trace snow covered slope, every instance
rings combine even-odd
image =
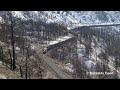
[[[2,17],[0,17],[0,22],[2,22]]]
[[[73,28],[81,25],[84,24],[105,23],[119,23],[120,21],[120,11],[13,11],[13,16],[21,18],[24,20],[32,19],[36,21],[38,20],[42,20],[48,23],[50,22],[54,22],[65,25],[66,26],[69,28]],[[6,12],[4,11],[0,11],[0,13],[2,12]]]

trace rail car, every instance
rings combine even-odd
[[[45,48],[44,49],[43,54],[45,54],[52,49],[58,46],[56,45],[58,44],[55,44],[48,46]]]
[[[75,39],[73,38],[71,38],[65,41],[60,42],[55,44],[50,45],[45,48],[44,49],[43,54],[47,54],[46,53],[54,48],[58,47],[64,43],[69,42],[71,39],[71,41]]]

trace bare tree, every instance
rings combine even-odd
[[[8,11],[9,16],[10,18],[9,17],[10,21],[11,31],[11,39],[12,51],[12,68],[10,68],[14,71],[16,69],[16,65],[15,54],[15,47],[14,42],[15,44],[14,39],[14,29],[13,20],[12,11]]]

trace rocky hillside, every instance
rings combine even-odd
[[[79,26],[77,25],[87,24],[102,23],[119,23],[120,19],[120,11],[13,11],[13,16],[21,18],[24,20],[32,19],[36,21],[41,20],[48,23],[50,22],[54,22],[65,25],[66,26],[69,28],[73,28]],[[5,14],[8,12],[4,11],[0,11],[0,16],[3,17],[1,16]]]

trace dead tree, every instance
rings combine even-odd
[[[8,11],[9,17],[10,15],[10,20],[11,32],[11,39],[12,51],[12,70],[14,71],[16,68],[15,55],[15,53],[14,42],[15,44],[14,39],[14,28],[13,21],[12,12],[10,11]]]
[[[23,79],[23,71],[21,65],[20,68],[20,75]]]
[[[2,62],[4,62],[3,55],[3,49],[0,45],[0,58]]]
[[[10,67],[12,71],[13,69],[13,61],[10,49],[9,48],[9,52],[8,50],[10,57]]]
[[[25,69],[26,67],[25,72],[25,77],[27,80],[28,76],[28,67],[27,63],[28,59],[28,55],[26,57]],[[27,49],[27,54],[28,54],[28,50]]]

